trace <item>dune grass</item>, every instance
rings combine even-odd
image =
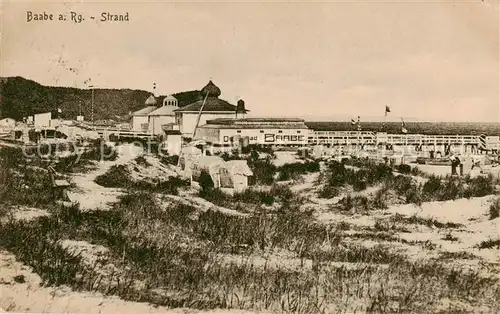
[[[94,182],[104,187],[113,188],[120,188],[133,190],[137,190],[161,193],[177,195],[179,188],[181,188],[189,186],[189,181],[173,176],[157,182],[142,180],[133,180],[130,169],[125,165],[113,165],[107,172],[95,178]]]
[[[443,267],[438,263],[431,265],[421,262],[407,262],[401,255],[382,245],[366,247],[343,241],[341,231],[315,222],[311,213],[301,211],[294,200],[282,206],[275,213],[263,212],[253,214],[248,217],[228,216],[216,211],[200,212],[191,206],[179,205],[162,208],[149,193],[136,192],[125,196],[109,211],[82,212],[76,207],[59,209],[50,217],[41,217],[32,222],[11,221],[0,224],[0,245],[10,251],[40,274],[46,284],[54,285],[67,284],[76,289],[99,291],[125,299],[175,307],[187,307],[200,309],[219,308],[281,311],[297,313],[370,311],[374,312],[415,311],[431,310],[442,298],[458,299],[475,298],[477,303],[491,305],[497,297],[498,281],[481,277],[477,274]],[[76,239],[106,246],[110,250],[108,263],[112,263],[118,270],[113,273],[102,272],[103,264],[87,265],[81,256],[69,253],[60,246],[58,239]],[[244,257],[276,250],[285,250],[294,258],[302,261],[303,268],[294,269],[274,266],[255,266],[249,258],[238,262],[225,260],[224,256],[237,253]],[[358,264],[355,269],[335,266],[338,262]],[[312,267],[307,267],[307,261],[312,261]]]
[[[164,207],[151,191],[159,191],[158,187],[142,186],[130,182],[130,175],[124,167],[117,166],[99,181],[109,186],[122,187],[128,192],[110,210],[82,212],[78,207],[53,207],[51,216],[37,218],[31,221],[0,220],[0,247],[7,249],[41,276],[45,285],[68,285],[77,290],[99,291],[108,295],[117,295],[123,299],[173,307],[203,309],[224,308],[229,309],[266,310],[291,313],[350,313],[358,311],[377,313],[412,312],[433,312],[443,298],[487,307],[492,312],[499,312],[500,282],[495,278],[486,278],[478,272],[454,268],[447,265],[447,260],[458,256],[441,255],[443,261],[410,261],[387,245],[365,246],[348,241],[345,232],[349,225],[328,226],[317,222],[312,211],[304,209],[302,198],[285,186],[274,184],[268,192],[253,190],[231,196],[221,194],[218,201],[232,208],[239,203],[276,205],[273,210],[258,207],[247,216],[230,216],[215,210],[203,211],[195,207],[174,202]],[[400,194],[415,187],[414,183],[405,178],[395,178],[386,168],[378,166],[359,174],[344,167],[340,175],[329,174],[327,178],[334,188],[366,180],[371,184],[384,184],[386,189],[376,199],[359,197],[345,201],[348,206],[381,207],[389,201],[385,198],[390,191]],[[102,245],[110,250],[105,260],[89,265],[83,254],[71,253],[60,244],[64,238]],[[440,228],[460,228],[461,225],[414,217],[396,216],[386,224],[375,225],[381,241],[392,240],[391,234],[397,223],[418,224]],[[251,261],[254,256],[268,259],[263,266]],[[498,243],[492,240],[479,246],[492,249]],[[106,270],[112,264],[114,271]]]
[[[489,211],[489,219],[492,220],[499,217],[500,215],[500,197],[497,197],[490,206]]]
[[[496,185],[500,182],[491,175],[473,178],[469,176],[459,177],[448,176],[444,177],[429,175],[424,183],[419,183],[408,174],[394,175],[392,168],[384,164],[369,160],[354,159],[347,162],[350,166],[358,168],[348,168],[345,163],[341,163],[334,161],[329,163],[327,172],[321,176],[322,189],[318,193],[318,197],[329,198],[340,195],[343,188],[349,187],[356,191],[362,191],[371,186],[381,185],[379,189],[371,195],[352,196],[348,195],[341,200],[341,208],[345,210],[356,208],[365,210],[372,209],[384,209],[393,204],[403,203],[420,205],[424,202],[437,201],[447,201],[461,198],[482,197],[496,193]],[[411,173],[410,169],[403,167],[402,173]]]

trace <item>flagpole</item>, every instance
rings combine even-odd
[[[385,112],[383,126],[383,132],[386,132],[386,125],[387,113],[387,109]]]
[[[91,101],[91,116],[93,129],[95,130],[94,115],[94,87],[92,84],[92,90],[91,94],[92,92]]]
[[[360,148],[360,137],[361,133],[360,116],[358,116],[357,131],[357,156],[359,159],[361,149]]]

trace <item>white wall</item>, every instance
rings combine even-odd
[[[50,127],[51,121],[51,113],[50,112],[48,113],[35,114],[34,117],[34,124],[35,128],[37,128]]]
[[[243,175],[235,175],[232,177],[233,181],[233,187],[236,192],[241,192],[247,188],[248,188],[248,177]]]
[[[192,136],[197,119],[199,113],[187,113],[183,112],[181,118],[179,122],[180,126],[180,130],[183,136]],[[200,119],[199,126],[205,125],[207,120],[211,120],[219,118],[235,118],[235,112],[222,112],[220,113],[202,113]]]
[[[220,139],[220,130],[215,128],[198,128],[196,136],[196,139],[201,139],[211,143],[219,143]]]
[[[51,120],[50,121],[50,127],[56,127],[60,126],[60,120],[58,119],[53,119]]]
[[[231,144],[231,138],[238,135],[242,137],[249,137],[249,143],[252,144],[277,145],[303,145],[307,144],[309,133],[309,129],[240,129],[241,133],[237,133],[238,129],[220,129],[219,144]]]
[[[163,144],[169,155],[180,155],[182,143],[181,135],[168,135],[163,143]]]
[[[159,135],[164,133],[163,132],[161,126],[165,124],[174,123],[175,123],[175,117],[173,116],[168,116],[164,115],[166,116],[149,116],[149,125],[148,132]]]
[[[141,125],[143,124],[147,124],[148,122],[148,116],[133,116],[132,119],[132,129],[133,131],[142,132],[143,130]]]

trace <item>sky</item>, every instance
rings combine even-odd
[[[233,103],[242,98],[253,116],[275,116],[304,117],[310,120],[348,120],[359,115],[362,120],[383,120],[386,104],[392,109],[386,120],[460,121],[500,122],[499,0],[447,0],[378,1],[282,2],[158,2],[105,1],[25,2],[3,0],[1,24],[0,76],[23,76],[45,85],[85,87],[84,81],[91,77],[92,84],[104,88],[125,88],[151,90],[154,82],[160,95],[202,88],[211,79],[222,91],[221,98]],[[100,22],[102,12],[129,15],[129,22]],[[27,21],[27,12],[54,14],[55,21]],[[78,24],[70,20],[70,11],[82,14],[85,20]],[[59,13],[67,15],[67,21],[56,21]]]

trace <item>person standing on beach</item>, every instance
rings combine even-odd
[[[456,169],[457,165],[457,161],[455,156],[454,154],[450,156],[451,166],[451,175],[457,175]]]
[[[461,160],[458,156],[455,156],[456,161],[456,165],[459,167],[460,175],[461,176],[463,176],[463,164]]]

